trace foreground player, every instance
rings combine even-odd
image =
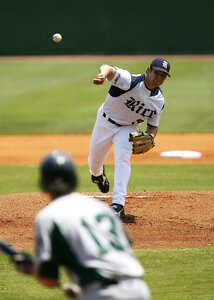
[[[113,194],[111,207],[122,219],[125,215],[124,210],[127,187],[131,172],[130,163],[130,159],[132,152],[132,145],[129,140],[130,133],[139,129],[139,125],[145,121],[147,122],[146,133],[152,135],[152,139],[156,136],[160,119],[164,106],[164,97],[159,87],[163,84],[170,71],[170,63],[166,60],[161,58],[157,58],[152,61],[145,74],[135,75],[131,74],[127,71],[117,67],[106,65],[100,66],[100,72],[93,81],[94,84],[101,85],[107,80],[111,85],[104,103],[99,108],[95,125],[92,133],[88,160],[91,177],[92,182],[98,185],[101,192],[106,193],[109,191],[109,182],[105,173],[104,163],[112,145],[114,145],[114,157],[115,165]]]
[[[14,261],[20,271],[30,274],[34,273],[38,279],[44,286],[52,288],[59,286],[59,267],[64,265],[73,282],[68,290],[72,298],[83,300],[111,300],[140,300],[149,299],[149,290],[146,284],[140,279],[144,272],[142,267],[132,254],[129,241],[119,218],[115,215],[110,207],[98,200],[93,199],[75,192],[77,184],[77,176],[74,164],[66,153],[58,151],[54,151],[45,157],[41,164],[40,186],[43,191],[49,194],[51,203],[39,212],[36,218],[36,234],[35,238],[36,246],[36,255],[33,262],[26,255],[14,257]]]

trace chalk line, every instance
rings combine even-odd
[[[97,198],[100,199],[98,198],[104,199],[108,199],[113,197],[108,195],[101,196],[103,195],[89,195],[88,197],[93,198]],[[133,196],[129,195],[125,197],[128,198],[135,198],[133,199],[137,198],[135,199],[142,198],[147,198],[147,196],[141,195],[137,195]]]

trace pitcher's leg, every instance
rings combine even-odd
[[[100,122],[103,121],[98,119],[95,124],[92,134],[91,138],[89,154],[88,161],[89,168],[92,175],[97,176],[101,175],[103,172],[103,168],[104,162],[109,152],[112,145],[112,133],[111,129],[105,126]]]
[[[117,203],[123,206],[125,205],[125,199],[127,192],[127,187],[131,172],[131,169],[129,159],[122,154],[121,153],[119,154],[115,154],[115,166],[114,179],[114,183],[113,196],[112,203]]]
[[[109,152],[112,145],[112,139],[115,133],[114,126],[110,123],[103,117],[102,110],[99,110],[94,128],[92,133],[88,161],[88,163],[91,175],[91,181],[98,186],[99,190],[103,193],[109,192],[110,186],[108,179],[105,173],[104,164],[106,158]]]
[[[132,144],[128,141],[129,133],[135,129],[131,127],[123,127],[118,133],[115,137],[113,141],[114,143],[114,154],[115,162],[114,181],[114,185],[112,203],[116,203],[121,205],[124,206],[125,204],[125,199],[127,192],[127,187],[129,180],[131,172],[130,159],[132,152]]]

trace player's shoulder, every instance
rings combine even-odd
[[[131,74],[131,84],[130,89],[132,89],[139,84],[139,83],[144,82],[145,78],[145,74]]]
[[[40,226],[38,227],[44,226],[44,224],[48,224],[51,223],[51,215],[49,214],[49,210],[47,205],[46,207],[39,211],[36,216],[35,218],[35,222],[36,226]]]
[[[60,196],[53,200],[46,206],[39,211],[36,218],[38,220],[47,218],[48,219],[53,217],[54,215],[58,213],[65,208],[67,207],[66,202],[69,203],[71,198],[73,197],[73,194],[70,194],[66,195]]]
[[[43,208],[37,213],[36,218],[35,217],[36,222],[40,222],[44,220],[48,220],[46,219],[50,218],[51,214],[51,209],[52,203],[49,204]]]

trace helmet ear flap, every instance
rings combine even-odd
[[[64,178],[60,177],[56,177],[49,185],[49,190],[54,193],[60,193],[62,194],[68,192],[73,192],[76,187],[76,179],[75,181],[73,180],[72,184],[65,181]]]
[[[40,181],[40,185],[41,189],[45,192],[58,193],[62,193],[69,192],[73,190],[71,186],[66,183],[61,177],[58,177],[51,181],[41,180]]]
[[[63,193],[71,190],[71,187],[69,186],[68,185],[63,179],[62,177],[58,177],[50,184],[50,188],[53,192],[57,191]]]

